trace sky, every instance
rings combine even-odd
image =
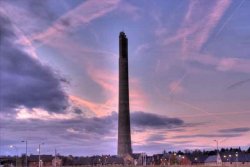
[[[28,154],[37,154],[38,144],[45,143],[41,147],[41,154],[53,154],[56,148],[58,153],[65,155],[85,155],[117,154],[118,79],[118,41],[120,32],[124,31],[128,39],[128,44],[130,95],[130,104],[133,152],[145,152],[149,154],[160,153],[164,150],[207,149],[216,149],[215,139],[219,141],[219,147],[240,147],[244,149],[250,147],[250,125],[249,121],[250,107],[250,1],[246,0],[212,0],[208,1],[188,0],[179,1],[171,0],[148,1],[116,0],[83,0],[66,1],[0,0],[0,138],[0,155],[10,155],[25,153],[25,145],[21,140],[28,140]],[[13,144],[17,149],[10,148]]]

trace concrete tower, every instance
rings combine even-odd
[[[131,143],[130,122],[130,117],[129,96],[129,88],[128,67],[128,41],[126,36],[124,32],[121,32],[119,36],[119,108],[118,129],[118,154],[119,156],[123,156],[128,154],[132,154]]]

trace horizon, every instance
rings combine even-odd
[[[219,148],[223,147],[247,149],[250,147],[250,125],[249,121],[250,107],[250,51],[249,47],[250,27],[250,1],[241,0],[235,1],[230,0],[212,1],[149,1],[145,2],[141,1],[107,0],[100,1],[96,0],[88,1],[81,0],[71,1],[63,0],[59,2],[53,1],[11,0],[13,1],[0,1],[0,67],[0,155],[13,155],[17,153],[10,145],[15,146],[20,154],[25,152],[25,144],[20,141],[28,140],[28,154],[36,153],[39,144],[44,143],[41,147],[41,153],[53,153],[56,148],[60,154],[77,155],[96,155],[107,154],[115,155],[117,151],[118,107],[118,79],[119,35],[121,31],[125,32],[128,39],[128,49],[131,133],[132,147],[133,152],[145,152],[150,155],[164,150],[205,149],[217,149],[215,140],[219,142]]]
[[[217,150],[218,149],[213,149],[211,148],[210,150],[200,149],[189,150],[189,149],[178,150],[172,151],[174,150],[170,150],[166,151],[165,149],[155,153],[149,154],[146,153],[147,156],[151,156],[159,154],[164,154],[165,151],[168,155],[170,153],[172,154],[176,153],[178,155],[179,151],[182,155],[183,152],[185,155],[187,150],[189,154],[190,152],[191,154],[198,151],[205,152],[215,152],[215,155]],[[119,156],[116,154],[102,154],[84,155],[64,154],[60,154],[58,151],[56,154],[58,156],[67,156],[84,157],[101,156]],[[231,147],[229,148],[219,148],[219,153],[222,154],[223,154],[222,149],[225,149],[225,151],[230,152],[235,152],[239,153],[238,151],[234,151],[240,149],[241,151],[239,152],[249,152],[250,147],[245,149],[241,149],[241,147],[235,148]],[[18,154],[0,155],[0,156],[4,157],[5,156],[16,156],[20,157],[26,154],[24,153],[20,153],[22,154]],[[26,155],[29,156],[33,155],[37,156],[39,155],[38,151],[37,154],[33,154],[31,153]],[[134,152],[131,154],[142,154],[142,152]],[[41,156],[44,155],[56,155],[52,153],[51,154],[47,153],[49,154],[40,154]],[[232,149],[232,151],[229,150]]]

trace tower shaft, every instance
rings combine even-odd
[[[121,32],[119,38],[119,104],[118,125],[118,154],[119,156],[123,156],[127,154],[132,154],[131,142],[130,123],[130,117],[129,96],[129,87],[128,66],[128,41],[126,36],[124,32]]]

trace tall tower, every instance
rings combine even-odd
[[[126,36],[124,32],[120,32],[119,39],[119,108],[118,129],[118,154],[119,156],[123,156],[127,154],[132,154],[131,142],[130,123],[130,117],[129,96],[129,88],[128,67],[128,41]]]

